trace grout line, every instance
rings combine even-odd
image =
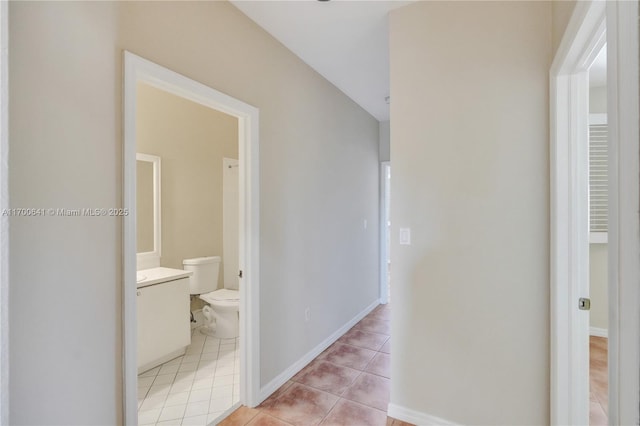
[[[347,398],[343,397],[348,389],[352,387],[357,380],[365,373],[388,380],[390,380],[390,378],[366,370],[376,357],[380,354],[390,356],[390,354],[380,351],[389,340],[392,335],[384,333],[378,333],[371,331],[357,328],[364,319],[374,319],[378,321],[389,321],[370,317],[369,314],[348,331],[345,334],[354,329],[367,333],[387,336],[387,338],[377,350],[344,342],[339,339],[335,342],[345,345],[367,350],[375,353],[372,357],[365,365],[362,369],[339,364],[326,360],[320,358],[322,354],[310,361],[301,371],[305,369],[314,362],[319,361],[326,362],[333,365],[351,370],[357,371],[358,373],[339,395],[301,382],[292,378],[275,391],[267,400],[285,386],[287,387],[275,398],[273,402],[278,401],[287,391],[292,385],[286,386],[289,382],[331,395],[335,396],[336,400],[322,417],[320,421],[321,422],[327,419],[341,400],[351,402],[385,414],[389,418],[386,411],[361,402],[351,400]],[[265,412],[266,407],[260,408],[256,407],[257,411],[244,425],[248,424],[251,421],[260,413],[270,416],[288,424],[289,422],[272,413]],[[400,425],[402,423],[397,423],[396,419],[393,419],[392,424]]]
[[[235,370],[235,366],[238,362],[237,353],[239,347],[236,339],[232,342],[226,342],[225,344],[229,350],[224,352],[225,357],[229,357],[233,368],[230,374],[222,376],[215,376],[215,372],[222,353],[220,349],[222,340],[208,336],[201,337],[197,336],[187,349],[191,353],[185,353],[180,358],[178,363],[175,358],[155,368],[155,374],[146,377],[153,380],[140,403],[141,407],[149,398],[157,398],[157,401],[162,401],[162,405],[155,405],[151,410],[160,410],[160,414],[167,407],[185,405],[185,411],[181,417],[173,420],[181,421],[186,418],[197,416],[207,416],[209,420],[213,420],[213,415],[219,415],[221,411],[211,411],[212,394],[216,377],[223,377],[230,376],[230,382],[223,385],[231,390],[231,394],[224,393],[222,397],[214,399],[230,399],[231,405],[238,399],[234,397],[234,389],[237,388],[236,379],[238,375]],[[149,392],[163,367],[169,363],[177,366],[177,371],[172,373],[173,377],[172,382],[156,385],[168,387],[167,393],[157,397],[150,397]],[[213,376],[206,375],[197,379],[211,379],[211,385],[198,389],[193,389],[198,371],[202,371],[208,367],[200,362],[214,361]],[[178,392],[170,393],[176,382],[177,375],[182,373],[191,377],[185,384],[187,388]],[[207,404],[206,412],[198,415],[191,413],[187,416],[186,406],[198,403]],[[186,393],[186,402],[165,406],[168,397],[177,393]],[[186,363],[186,356],[196,357],[196,369],[188,371],[179,371],[181,366]],[[209,398],[202,401],[189,402],[192,395],[197,392],[209,390]],[[207,353],[208,359],[201,359]],[[204,346],[210,345],[206,352]],[[192,336],[197,329],[192,330]],[[191,358],[188,362],[195,362]],[[213,353],[216,357],[210,358]],[[140,407],[137,413],[141,413]],[[216,343],[211,345],[215,339]]]

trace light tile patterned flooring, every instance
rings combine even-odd
[[[220,425],[280,426],[289,425],[329,425],[370,426],[383,425],[403,426],[408,424],[387,417],[386,410],[389,401],[390,379],[390,305],[380,305],[255,409],[241,407],[220,423]]]
[[[342,337],[255,409],[241,407],[220,423],[224,425],[276,426],[306,424],[365,426],[383,425],[390,426],[405,426],[409,424],[387,417],[385,412],[389,397],[390,324],[390,305],[380,305]],[[217,339],[203,335],[195,330],[192,336],[192,343],[184,355],[138,376],[139,425],[205,425],[211,423],[239,400],[239,356],[237,339]],[[607,425],[607,373],[607,339],[591,336],[590,344],[590,425]]]
[[[607,358],[608,352],[608,338],[590,336],[590,425],[595,426],[603,426],[608,425],[608,362]]]
[[[211,423],[239,400],[239,362],[238,339],[218,339],[200,333],[198,328],[192,331],[192,342],[185,355],[165,363],[138,376],[138,425],[184,425],[203,426]]]

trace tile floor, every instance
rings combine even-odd
[[[389,399],[390,375],[390,305],[380,305],[255,409],[241,406],[219,424],[227,426],[232,425],[270,426],[293,425],[331,425],[368,426],[383,425],[404,426],[409,424],[387,417],[386,412]]]
[[[256,408],[241,407],[219,423],[225,426],[276,426],[317,424],[328,425],[371,426],[379,425],[392,426],[409,426],[409,424],[386,416],[386,406],[389,400],[390,318],[390,305],[380,305],[342,337]],[[607,425],[608,393],[607,338],[590,336],[590,426]]]
[[[211,423],[239,400],[239,362],[238,339],[217,339],[200,333],[198,328],[192,331],[192,342],[185,355],[165,363],[138,376],[138,425],[184,425],[203,426]]]
[[[608,425],[608,362],[607,357],[608,351],[607,347],[608,343],[608,338],[590,336],[590,425],[597,426],[601,426]]]

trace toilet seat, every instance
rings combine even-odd
[[[220,304],[220,302],[226,302],[228,303],[239,302],[239,291],[235,290],[225,289],[220,289],[212,292],[206,293],[199,296],[201,299],[208,303]]]

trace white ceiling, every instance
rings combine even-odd
[[[335,0],[322,2],[314,0],[282,1],[260,0],[254,1],[230,0],[235,6],[337,87],[379,121],[389,120],[389,106],[385,99],[389,94],[388,14],[390,10],[409,4],[410,1]]]
[[[385,99],[389,94],[388,13],[393,9],[410,4],[413,0],[336,0],[328,1],[306,0],[229,0],[241,11],[342,91],[379,121],[389,121],[389,106]],[[606,86],[606,45],[590,69],[590,87]]]

